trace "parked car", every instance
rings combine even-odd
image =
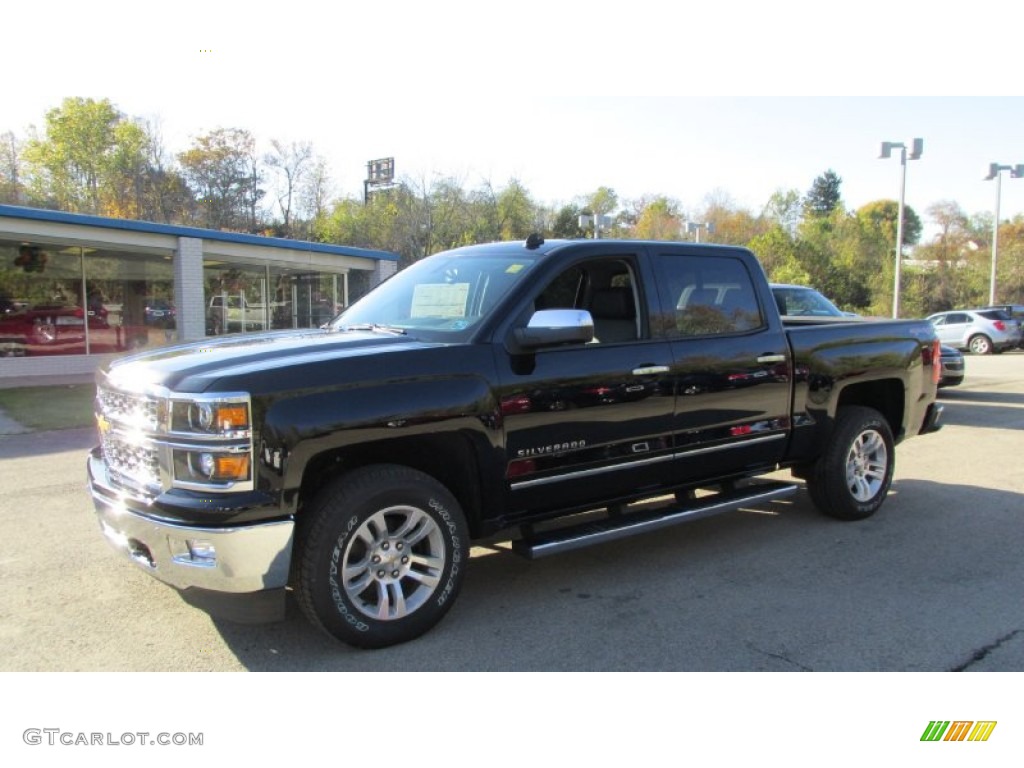
[[[153,297],[146,297],[144,307],[144,320],[145,324],[159,327],[174,327],[175,321],[175,309],[167,300]]]
[[[19,356],[82,354],[86,351],[87,328],[89,349],[97,353],[116,352],[144,345],[147,337],[144,329],[136,326],[112,326],[108,321],[109,312],[101,306],[96,309],[86,309],[72,305],[46,304],[0,315],[0,356],[11,357]]]
[[[771,289],[780,313],[784,317],[804,316],[815,317],[833,317],[844,318],[859,317],[855,313],[845,312],[841,310],[817,290],[806,286],[772,283]]]
[[[955,310],[936,313],[928,317],[942,343],[961,349],[966,349],[975,354],[999,353],[1019,346],[1021,342],[1021,324],[1002,309],[974,309],[972,310]]]
[[[1022,339],[1019,346],[1024,348],[1024,305],[1018,304],[1005,304],[1001,305],[990,305],[982,309],[996,309],[1001,310],[1007,313],[1021,325],[1022,329]]]
[[[955,386],[960,385],[963,381],[965,373],[965,365],[964,358],[960,350],[943,344],[940,350],[941,368],[940,379],[938,383],[939,388]]]

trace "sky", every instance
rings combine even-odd
[[[831,168],[842,178],[842,201],[851,209],[877,199],[898,199],[901,177],[900,159],[878,160],[880,143],[924,138],[924,156],[907,164],[905,200],[928,225],[928,206],[954,200],[969,214],[994,212],[997,183],[983,180],[990,163],[1024,164],[1024,98],[1016,46],[992,33],[992,19],[1006,16],[1006,4],[977,0],[965,11],[963,4],[865,1],[839,15],[802,0],[721,3],[712,11],[644,0],[629,3],[521,0],[514,7],[448,0],[328,6],[308,0],[280,3],[184,0],[166,8],[105,0],[88,4],[59,1],[5,10],[15,29],[44,31],[13,36],[0,47],[0,71],[6,73],[0,106],[0,129],[23,137],[68,95],[111,100],[123,113],[157,123],[169,152],[185,150],[193,137],[219,127],[246,128],[266,150],[270,140],[307,141],[327,160],[337,193],[360,196],[368,160],[394,156],[398,175],[419,182],[451,176],[471,188],[487,181],[499,189],[515,177],[540,203],[565,204],[602,186],[612,187],[622,201],[663,194],[695,214],[714,196],[757,214],[777,189],[806,193],[815,178]],[[1000,218],[1024,213],[1024,182],[1002,173]]]

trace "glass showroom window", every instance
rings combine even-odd
[[[142,347],[154,347],[170,343],[176,339],[177,316],[174,300],[172,254],[147,254],[85,248],[84,260],[89,316],[89,348],[92,353],[120,351]]]
[[[270,327],[268,317],[266,267],[207,260],[204,264],[204,274],[206,310],[206,334],[217,335],[226,333],[260,331]]]
[[[0,356],[21,356],[107,354],[166,343],[173,336],[174,326],[170,256],[146,255],[48,243],[0,241]],[[157,322],[152,298],[158,295],[164,303]]]

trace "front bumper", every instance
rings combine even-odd
[[[283,589],[287,585],[295,522],[286,520],[218,528],[196,527],[162,521],[146,516],[140,508],[145,505],[110,485],[102,458],[91,454],[88,460],[89,485],[101,529],[112,546],[154,577],[180,590],[199,590],[205,592],[239,594]]]

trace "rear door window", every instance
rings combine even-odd
[[[659,254],[657,258],[659,277],[658,287],[662,305],[662,313],[657,324],[660,335],[672,338],[743,333],[763,327],[765,323],[750,274],[740,259],[724,256],[696,256],[677,254]]]

